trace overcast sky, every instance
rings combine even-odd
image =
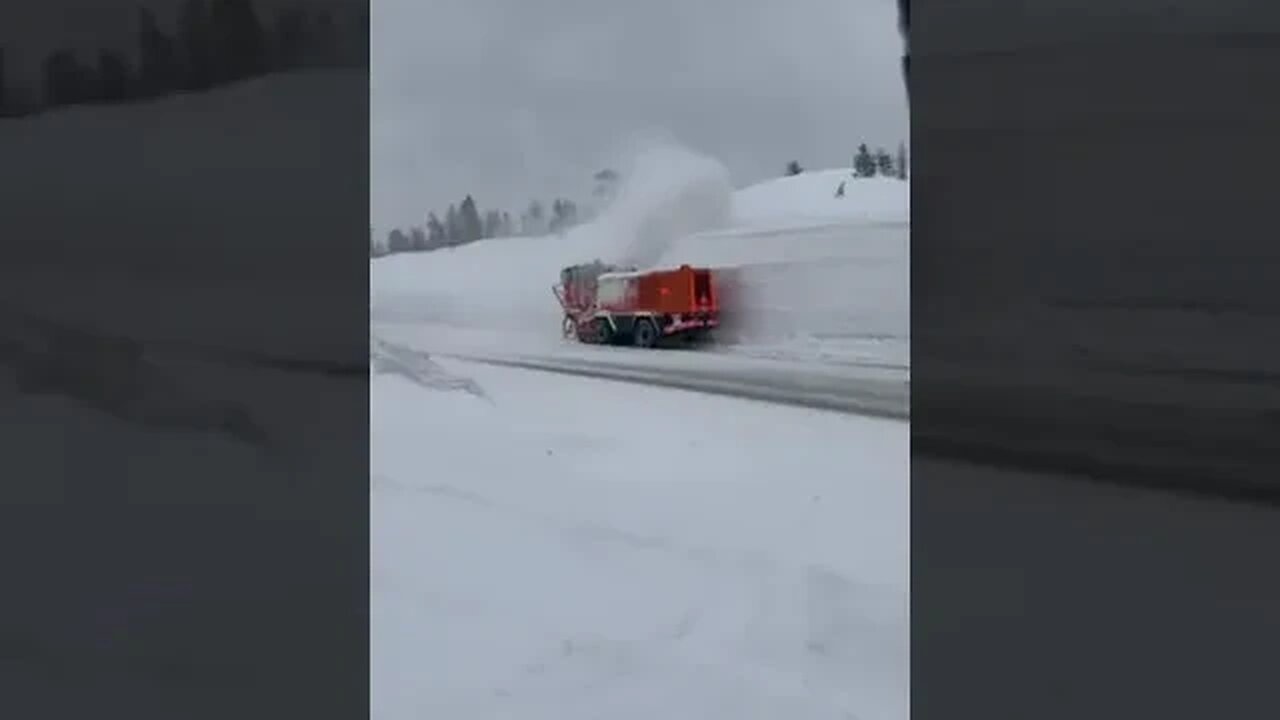
[[[580,197],[589,190],[590,175],[618,158],[635,137],[666,136],[723,161],[738,186],[780,174],[790,159],[812,168],[847,165],[859,140],[892,149],[910,136],[907,106],[900,70],[901,47],[894,0],[428,0],[372,0],[372,153],[374,222],[379,228],[420,223],[428,210],[440,211],[469,192],[483,208],[500,207],[518,214],[534,195],[545,200],[559,193]]]

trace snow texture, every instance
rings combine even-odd
[[[491,401],[390,375],[374,376],[372,404],[373,717],[709,718],[905,718],[907,714],[908,435],[904,424],[673,391],[441,360],[431,374],[477,383]]]

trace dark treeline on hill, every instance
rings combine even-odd
[[[883,148],[878,148],[874,151],[869,150],[867,144],[861,143],[858,148],[853,158],[853,168],[855,177],[895,177],[903,180],[907,179],[909,163],[907,157],[905,143],[899,143],[896,157]]]
[[[864,142],[859,145],[852,162],[853,174],[856,178],[885,177],[892,177],[902,180],[907,180],[909,172],[909,162],[905,143],[900,142],[895,155],[891,155],[885,148],[877,148],[872,152]],[[785,174],[789,176],[799,175],[805,171],[797,161],[791,160],[786,167]]]
[[[185,0],[172,27],[165,27],[148,7],[138,9],[132,53],[107,47],[93,53],[53,48],[40,63],[40,91],[19,96],[5,71],[4,50],[0,47],[0,116],[23,116],[62,106],[85,104],[114,104],[136,102],[189,92],[201,92],[268,74],[311,68],[367,67],[369,51],[368,5],[358,6],[350,15],[336,16],[327,10],[295,6],[263,18],[250,0]]]
[[[393,230],[385,237],[377,237],[371,229],[370,253],[373,258],[404,252],[423,252],[456,247],[484,239],[510,237],[536,237],[561,233],[589,219],[615,199],[621,182],[620,174],[611,169],[605,169],[593,174],[592,206],[583,212],[573,200],[558,197],[548,206],[535,199],[517,218],[506,211],[493,209],[481,211],[472,196],[468,195],[458,204],[450,205],[442,217],[433,212],[427,214],[425,225]]]
[[[471,195],[467,195],[461,203],[449,205],[442,218],[434,212],[429,213],[423,226],[413,226],[408,229],[393,229],[385,238],[371,237],[371,258],[406,252],[424,252],[461,246],[484,239],[508,237],[530,237],[561,233],[580,223],[577,205],[572,200],[557,198],[551,203],[549,212],[540,201],[535,200],[518,219],[506,211],[494,209],[481,211]]]

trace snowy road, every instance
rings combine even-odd
[[[901,420],[909,419],[908,389],[904,381],[862,377],[844,377],[811,373],[792,373],[776,369],[732,370],[721,367],[686,368],[677,373],[666,372],[660,368],[596,361],[569,361],[547,357],[491,358],[463,356],[467,359],[487,364],[626,382],[804,407]]]
[[[501,350],[490,343],[463,343],[431,339],[439,328],[380,327],[377,334],[382,342],[402,349],[485,364],[604,379],[804,407],[901,420],[909,419],[909,368],[874,361],[833,363],[745,356],[718,352],[645,350],[584,346],[570,341],[517,345],[517,348],[539,347],[539,352]]]

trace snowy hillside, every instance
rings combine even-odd
[[[662,163],[652,163],[637,192],[624,193],[612,212],[559,238],[515,238],[488,240],[450,250],[387,257],[371,262],[372,316],[375,322],[437,325],[436,342],[460,329],[473,338],[484,329],[503,345],[543,346],[559,338],[546,332],[558,326],[560,311],[550,291],[562,267],[594,259],[615,263],[627,258],[648,260],[640,266],[693,263],[719,267],[748,267],[755,335],[734,352],[850,353],[905,365],[909,355],[909,183],[893,179],[852,179],[848,170],[827,170],[772,180],[733,192],[714,163],[695,155],[663,151]],[[847,180],[844,197],[834,197],[841,180]]]
[[[829,222],[908,222],[910,218],[910,184],[906,181],[883,177],[855,178],[849,168],[806,172],[757,184],[738,191],[733,195],[733,218],[736,225],[760,225]],[[842,182],[845,186],[843,198],[836,196]]]

